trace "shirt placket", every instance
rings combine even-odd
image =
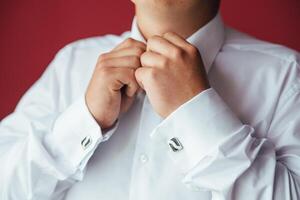
[[[162,120],[154,111],[146,95],[145,94],[143,104],[140,124],[136,144],[134,156],[134,163],[133,163],[129,197],[130,200],[136,200],[141,198],[145,199],[149,191],[149,187],[145,186],[145,182],[144,181],[148,179],[149,164],[151,161],[149,154],[150,134],[152,131]]]

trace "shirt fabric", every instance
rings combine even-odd
[[[144,41],[134,19],[131,31],[119,35],[108,35],[80,40],[69,44],[59,52],[41,77],[24,95],[13,113],[2,120],[0,126],[0,200],[20,200],[24,199],[45,200],[80,200],[84,199],[93,200],[183,200],[264,199],[300,199],[300,93],[299,54],[285,47],[258,40],[223,25],[220,14],[186,40],[198,47],[203,60],[211,88],[202,92],[182,105],[165,119],[155,113],[145,93],[139,93],[129,111],[119,117],[117,123],[104,133],[89,112],[85,103],[84,95],[98,57],[103,53],[109,51],[128,37]],[[175,137],[184,149],[174,152],[168,142]]]

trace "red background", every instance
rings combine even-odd
[[[131,22],[134,12],[132,3],[128,0],[115,1],[107,0],[46,0],[42,1],[38,0],[0,0],[0,92],[1,96],[0,101],[0,119],[12,111],[21,96],[35,80],[39,77],[58,50],[68,43],[81,38],[109,33],[114,33],[118,34],[126,30],[130,29]],[[223,0],[221,10],[224,20],[227,24],[265,40],[278,43],[283,44],[300,51],[300,1],[298,0],[229,0]]]

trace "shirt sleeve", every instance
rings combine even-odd
[[[297,108],[300,108],[300,85],[298,82],[288,93],[288,98],[277,110],[275,114],[268,133],[268,137],[262,138],[256,137],[254,128],[248,125],[243,124],[238,118],[230,109],[214,89],[211,88],[199,94],[192,99],[181,106],[163,121],[151,134],[152,139],[163,143],[166,145],[170,144],[170,139],[175,138],[178,142],[176,144],[181,146],[178,151],[174,151],[171,147],[168,153],[175,166],[180,168],[184,175],[183,182],[188,188],[196,191],[200,190],[212,192],[212,200],[235,199],[279,199],[300,199],[299,187],[300,178],[300,139],[299,135],[300,129],[300,116]],[[246,197],[245,194],[252,194]]]
[[[100,127],[93,117],[90,113],[86,105],[84,96],[77,100],[55,119],[53,126],[52,131],[45,135],[43,142],[48,152],[50,152],[53,157],[55,157],[58,162],[62,164],[64,169],[66,169],[66,174],[76,174],[79,180],[81,180],[83,175],[83,171],[89,159],[92,155],[99,143],[108,140],[113,133],[117,126],[115,126],[111,129],[103,133]]]
[[[84,97],[80,97],[68,106],[64,108],[61,104],[62,97],[60,93],[59,75],[61,71],[71,58],[72,52],[71,47],[66,47],[58,53],[39,80],[27,91],[18,104],[14,112],[2,120],[0,124],[0,189],[1,199],[6,200],[33,199],[63,199],[66,192],[75,182],[81,180],[84,175],[86,165],[89,159],[98,145],[108,139],[113,133],[117,126],[116,124],[111,130],[103,132],[89,112],[85,103]]]

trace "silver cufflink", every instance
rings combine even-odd
[[[179,138],[173,137],[175,138],[171,138],[168,143],[173,152],[177,152],[182,150],[183,149],[183,145],[181,143],[178,139]]]
[[[87,136],[81,141],[81,145],[84,150],[87,149],[88,146],[92,143],[92,139],[88,136]]]

